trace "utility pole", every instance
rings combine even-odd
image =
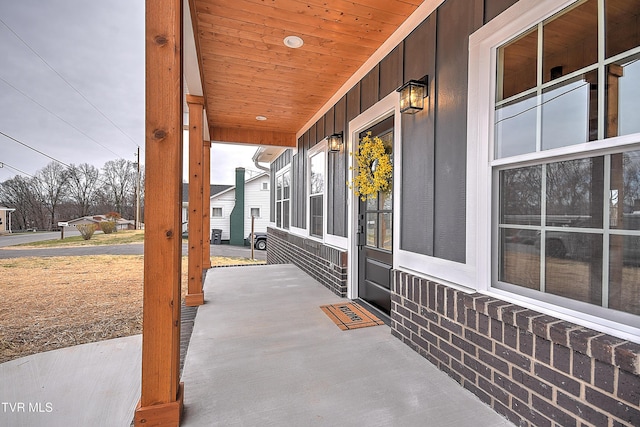
[[[136,163],[137,167],[136,184],[136,207],[135,228],[136,230],[140,229],[140,189],[140,148],[138,145],[137,149],[137,153],[135,153],[137,157],[137,161]]]

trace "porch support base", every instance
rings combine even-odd
[[[204,293],[201,293],[197,294],[189,294],[185,296],[185,305],[189,307],[198,306],[204,304]]]
[[[151,405],[146,407],[142,407],[139,401],[135,412],[134,425],[138,427],[179,427],[183,411],[184,384],[180,382],[177,399],[176,401],[164,404]]]

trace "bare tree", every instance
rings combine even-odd
[[[35,184],[38,180],[31,178],[26,178],[19,175],[0,183],[0,204],[17,210],[12,214],[12,228],[17,230],[20,229],[39,228],[41,229],[46,227],[46,216],[43,207],[43,202]]]
[[[123,159],[119,159],[106,162],[103,168],[103,178],[105,185],[105,195],[107,199],[113,206],[113,210],[119,213],[124,217],[130,217],[134,215],[133,208],[135,194],[136,174],[136,167],[134,162]]]
[[[72,215],[75,217],[81,217],[89,215],[97,212],[92,212],[96,203],[96,199],[99,188],[99,170],[95,167],[87,163],[83,163],[78,165],[71,164],[68,170],[69,174],[68,191],[69,200],[73,206],[73,211]]]
[[[51,229],[55,228],[58,219],[56,215],[58,206],[65,200],[69,177],[69,173],[66,167],[57,162],[52,162],[36,173],[37,184],[41,194],[44,205],[49,214],[50,222],[46,228]]]

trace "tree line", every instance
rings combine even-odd
[[[36,172],[33,177],[17,176],[0,183],[0,206],[17,209],[11,215],[12,222],[11,229],[16,230],[36,229],[41,230],[53,230],[58,228],[57,223],[85,216],[116,212],[126,219],[136,219],[136,199],[137,163],[123,159],[107,161],[101,169],[87,163],[77,165],[72,164],[67,167],[57,162],[52,162]],[[144,174],[141,168],[140,177],[140,220],[143,221],[144,193]]]

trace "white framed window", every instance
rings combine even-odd
[[[250,211],[250,217],[260,218],[260,208],[251,208]]]
[[[485,283],[484,289],[538,304],[543,308],[619,329],[612,322],[638,327],[640,323],[640,263],[632,261],[640,259],[640,200],[640,145],[640,42],[636,27],[640,0],[521,1],[470,37],[470,113],[468,136],[471,170],[479,177],[476,188],[478,192],[477,249],[479,283]]]
[[[325,225],[324,216],[324,200],[326,169],[326,155],[324,150],[319,150],[309,156],[309,234],[314,237],[321,238],[324,236],[324,229]]]
[[[263,182],[261,188],[262,191],[268,191],[269,189],[269,183],[267,182]]]
[[[221,207],[212,207],[212,217],[216,218],[224,216],[223,215],[223,208]]]
[[[289,229],[290,225],[290,208],[291,186],[291,171],[287,167],[287,169],[280,171],[276,177],[276,187],[275,210],[276,227],[285,229]]]

